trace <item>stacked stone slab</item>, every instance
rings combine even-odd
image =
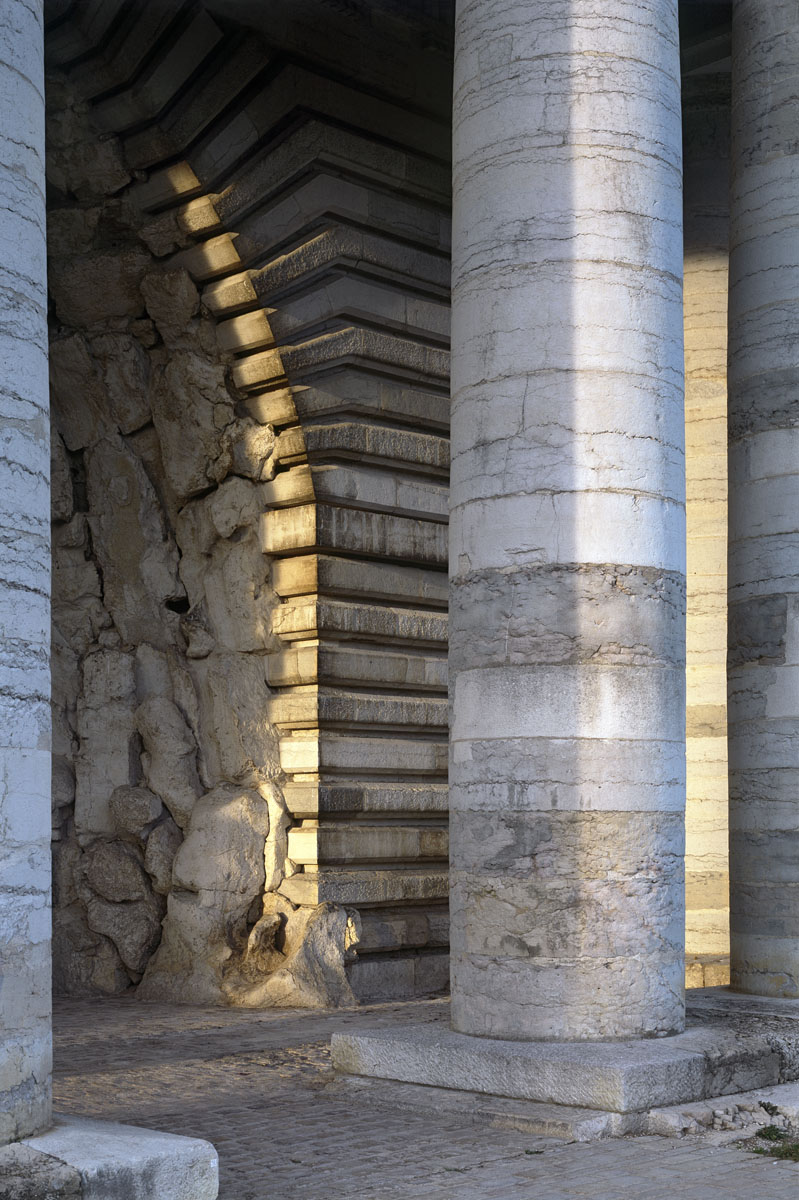
[[[264,486],[263,548],[273,558],[273,586],[283,602],[272,617],[279,646],[267,660],[271,720],[279,730],[286,803],[296,823],[288,835],[288,856],[294,870],[280,890],[300,905],[330,902],[358,909],[361,923],[359,958],[349,975],[361,997],[429,990],[446,983],[446,801],[446,600],[448,435],[448,183],[444,127],[418,121],[415,142],[399,151],[378,146],[377,130],[404,125],[401,111],[378,113],[379,123],[342,137],[329,128],[333,119],[364,121],[362,102],[346,88],[330,89],[330,109],[314,132],[305,127],[233,182],[229,202],[215,201],[221,220],[252,242],[254,267],[208,285],[203,296],[219,320],[222,343],[239,355],[233,374],[252,412],[278,429],[275,476]],[[319,96],[325,88],[306,79],[302,86]]]
[[[262,725],[279,739],[261,738],[261,775],[282,785],[271,803],[266,889],[273,909],[330,905],[357,911],[359,954],[347,971],[360,996],[407,994],[441,986],[446,981],[446,617],[449,263],[449,72],[442,48],[420,52],[414,23],[392,17],[387,38],[377,13],[353,82],[344,84],[333,66],[352,50],[346,27],[320,7],[310,37],[296,6],[274,6],[266,40],[229,23],[230,7],[79,6],[52,19],[49,54],[88,102],[93,126],[120,149],[126,170],[139,178],[124,194],[167,281],[189,278],[201,293],[200,321],[210,314],[238,420],[249,426],[227,469],[255,483],[224,494],[241,512],[202,494],[178,512],[181,588],[170,601],[188,639],[188,669],[196,685],[212,641],[194,604],[204,559],[185,550],[194,535],[182,513],[205,504],[225,508],[226,537],[243,538],[257,528],[268,567],[268,583],[253,582],[252,611],[240,614],[245,627],[265,633],[238,646],[237,671],[261,665]],[[176,282],[172,315],[153,280],[147,308],[172,330],[178,352],[181,319],[191,318],[191,285]],[[167,479],[184,452],[177,437],[166,444],[158,428]],[[260,446],[263,470],[257,479],[250,468]],[[167,528],[183,501],[164,510]],[[145,990],[157,994],[151,966]]]
[[[733,6],[732,157],[729,349],[729,466],[730,500],[728,693],[729,709],[731,931],[731,982],[736,989],[763,995],[799,997],[799,650],[799,426],[797,350],[799,326],[797,146],[794,117],[799,15],[789,0],[740,0]]]
[[[686,385],[687,665],[686,944],[686,983],[690,986],[714,986],[729,981],[729,915],[727,743],[726,704],[727,598],[726,565],[727,533],[727,406],[726,383],[729,202],[729,75],[700,74],[683,78],[685,283],[684,288]]]

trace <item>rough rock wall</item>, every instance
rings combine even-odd
[[[685,303],[688,608],[687,639],[686,983],[690,986],[710,986],[729,982],[729,907],[726,655],[727,629],[727,298],[729,215],[728,184],[729,162],[730,74],[698,76],[684,81],[685,177]]]
[[[430,111],[449,94],[445,58],[435,48],[420,55],[417,30],[395,19],[386,55],[361,53],[364,78],[357,88],[296,56],[308,30],[287,22],[280,50],[196,5],[84,5],[50,9],[49,52],[54,535],[56,986],[65,991],[120,991],[136,984],[142,997],[250,1004],[346,1002],[360,996],[409,994],[446,980],[446,428],[448,302],[446,121]],[[386,83],[412,92],[413,109],[386,94]]]

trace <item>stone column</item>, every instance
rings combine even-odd
[[[0,967],[0,1026],[5,1040],[0,1055],[0,1144],[46,1127],[50,1117],[50,764],[49,659],[50,517],[45,228],[43,50],[41,0],[5,0],[0,10]]]
[[[729,204],[729,125],[730,81],[728,73],[690,76],[683,82],[684,178],[687,549],[687,671],[686,944],[686,980],[689,986],[711,986],[729,983],[728,779],[726,694],[727,606],[727,327]]]
[[[733,8],[732,161],[729,341],[729,619],[728,674],[730,793],[731,970],[732,988],[763,995],[799,997],[799,364],[799,145],[796,134],[796,80],[799,67],[799,12],[793,0],[736,0]]]
[[[454,196],[451,556],[451,862],[453,1026],[459,1032],[513,1039],[604,1039],[641,1037],[680,1031],[684,1020],[684,604],[685,572],[680,101],[676,0],[610,0],[601,6],[576,0],[460,0],[457,17],[454,110]]]

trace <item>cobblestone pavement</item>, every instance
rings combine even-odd
[[[416,1020],[435,1021],[446,1015],[443,1001],[377,1005],[354,1011],[310,1013],[293,1010],[261,1012],[168,1007],[118,1000],[57,1002],[55,1020],[56,1048],[55,1101],[60,1110],[208,1138],[219,1151],[222,1200],[547,1200],[799,1200],[799,1164],[774,1161],[696,1139],[673,1140],[650,1137],[571,1144],[487,1125],[470,1114],[412,1109],[396,1102],[391,1083],[364,1090],[334,1076],[329,1065],[328,1043],[333,1030]]]

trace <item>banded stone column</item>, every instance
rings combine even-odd
[[[41,0],[4,0],[0,8],[0,1028],[4,1034],[0,1058],[0,1144],[38,1131],[50,1122],[50,768],[49,649],[50,518],[45,236],[43,59]]]
[[[730,793],[731,977],[732,988],[763,995],[799,997],[799,145],[797,141],[796,91],[799,68],[799,10],[793,0],[736,0],[733,6],[732,168],[729,339],[729,619],[728,674]]]
[[[522,1039],[611,1039],[678,1032],[684,1021],[684,498],[680,111],[677,0],[539,0],[460,0],[457,19],[454,108],[453,451],[451,511],[451,840],[453,1025],[462,1033]]]

